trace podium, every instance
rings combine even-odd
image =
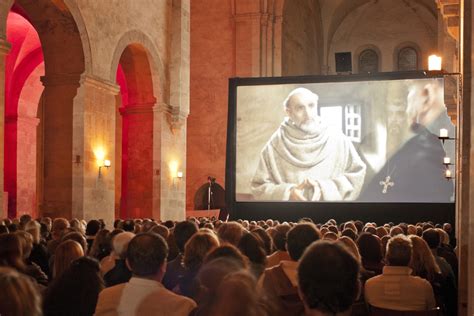
[[[213,209],[209,210],[187,210],[186,213],[186,218],[193,217],[197,217],[195,218],[202,217],[206,217],[210,218],[210,217],[214,216],[217,218],[218,218],[220,210],[221,209]]]

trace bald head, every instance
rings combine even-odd
[[[319,99],[318,95],[305,88],[297,88],[290,92],[284,103],[285,110],[289,118],[292,125],[307,133],[315,132],[320,123],[317,113],[318,99]]]

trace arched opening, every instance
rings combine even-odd
[[[5,63],[5,172],[5,189],[8,193],[8,217],[16,217],[27,212],[33,216],[70,217],[72,206],[72,186],[73,100],[77,92],[80,76],[85,70],[84,55],[80,35],[73,17],[63,1],[41,0],[36,1],[16,0],[7,19],[7,40],[12,46]]]
[[[116,216],[123,218],[151,218],[153,214],[153,125],[153,108],[156,102],[153,90],[153,83],[151,69],[147,52],[141,44],[130,44],[123,50],[118,66],[116,79],[121,89],[121,97],[118,101],[118,107],[116,141],[116,155],[117,159],[116,178]]]
[[[365,49],[359,54],[358,61],[358,67],[359,73],[377,73],[379,70],[379,56],[375,50],[373,49]]]
[[[4,166],[5,184],[5,190],[8,194],[8,217],[16,217],[26,213],[36,216],[38,215],[37,204],[37,131],[39,120],[37,115],[39,102],[43,91],[43,87],[39,78],[44,75],[44,60],[40,40],[37,32],[18,7],[13,7],[7,18],[7,41],[13,46],[6,59],[5,88],[5,156]]]

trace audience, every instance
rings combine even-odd
[[[107,315],[132,316],[170,315],[183,316],[187,316],[196,306],[195,302],[188,298],[173,293],[169,291],[160,283],[164,275],[166,268],[166,261],[168,250],[166,242],[161,236],[153,233],[141,233],[134,237],[129,243],[126,257],[127,263],[131,270],[133,275],[129,282],[111,287],[104,290],[100,293],[95,314],[97,316]]]
[[[380,223],[353,221],[338,223],[333,219],[315,225],[310,218],[301,219],[298,223],[273,220],[223,222],[214,218],[191,218],[182,222],[139,219],[118,220],[114,222],[115,230],[109,231],[101,219],[88,221],[44,218],[34,219],[26,215],[18,219],[0,219],[0,285],[5,275],[21,281],[23,288],[18,290],[11,286],[0,289],[0,313],[7,315],[17,309],[16,315],[41,315],[41,306],[45,315],[166,315],[253,315],[257,316],[284,315],[368,315],[365,301],[371,306],[405,311],[424,310],[439,306],[443,315],[455,315],[457,311],[457,290],[455,273],[458,261],[451,242],[454,238],[452,227],[446,223],[442,225],[430,222],[408,223]],[[11,307],[4,304],[3,297],[11,297],[16,291],[21,298],[28,289],[28,283],[32,289],[28,304],[19,307],[13,298]],[[44,274],[48,271],[56,277],[47,278]]]
[[[428,281],[419,277],[411,275],[412,271],[409,267],[412,258],[413,248],[411,240],[405,236],[400,234],[390,239],[387,246],[386,260],[387,264],[383,269],[383,273],[368,280],[365,284],[365,298],[368,304],[372,306],[394,310],[407,311],[428,310],[436,307],[436,304],[432,287]]]

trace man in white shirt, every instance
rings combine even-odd
[[[412,271],[408,266],[412,255],[412,243],[405,235],[398,235],[391,238],[387,245],[387,251],[386,258],[387,264],[383,269],[383,274],[367,280],[365,287],[365,300],[369,305],[381,308],[404,311],[414,311],[427,310],[435,308],[436,304],[432,287],[427,280],[411,275]]]
[[[187,316],[196,306],[195,302],[188,298],[172,293],[160,283],[166,270],[166,258],[168,254],[168,247],[164,239],[159,235],[152,233],[143,233],[136,236],[130,241],[127,252],[126,263],[129,268],[132,272],[132,277],[129,282],[121,284],[105,289],[100,293],[95,313],[96,316],[129,316],[168,315]]]

